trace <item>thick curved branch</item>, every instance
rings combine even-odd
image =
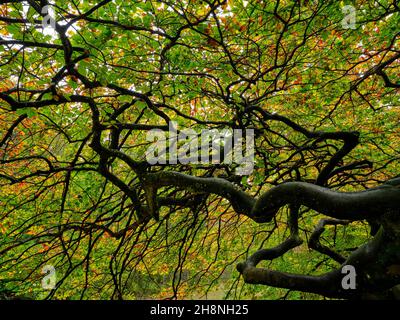
[[[330,189],[303,182],[288,182],[277,186],[262,194],[256,202],[251,215],[255,217],[264,217],[264,219],[272,218],[283,205],[290,204],[296,204],[303,205],[318,212],[331,217],[339,219],[352,220],[361,220],[369,218],[377,218],[386,212],[391,211],[399,212],[400,203],[400,190],[399,185],[393,186],[388,184],[384,184],[378,187],[359,192],[339,192],[330,190]]]
[[[148,174],[143,177],[143,183],[153,191],[152,197],[156,197],[156,192],[158,188],[166,186],[173,186],[185,189],[190,189],[197,192],[212,193],[223,197],[230,201],[236,212],[240,214],[249,215],[255,202],[254,198],[247,194],[234,184],[222,178],[200,178],[177,172],[167,171],[169,172],[160,172]],[[156,200],[148,200],[152,202],[153,210],[158,210]]]
[[[390,272],[390,266],[399,264],[398,249],[399,244],[397,240],[390,239],[382,227],[377,235],[370,241],[353,252],[347,260],[338,268],[330,272],[320,275],[313,276],[275,271],[263,268],[257,268],[248,262],[243,263],[238,265],[238,270],[241,272],[246,283],[259,284],[319,294],[329,297],[338,298],[360,298],[366,295],[370,292],[383,292],[390,289],[400,282],[400,276]],[[356,288],[351,290],[345,290],[342,285],[342,280],[344,276],[341,268],[346,265],[350,265],[354,267],[356,271]],[[378,263],[377,257],[381,257]]]
[[[400,182],[395,179],[378,187],[359,192],[343,192],[333,191],[327,188],[304,182],[287,182],[272,188],[264,193],[256,200],[234,184],[224,179],[218,178],[202,178],[176,172],[163,172],[151,173],[144,176],[143,181],[146,186],[152,190],[152,210],[158,210],[155,197],[157,189],[164,186],[172,186],[195,191],[215,194],[221,196],[230,201],[235,211],[239,214],[243,214],[259,222],[268,222],[274,217],[280,208],[286,205],[303,205],[318,212],[337,219],[352,220],[374,219],[389,211],[394,211],[398,212],[400,204]]]
[[[346,260],[343,256],[326,246],[320,243],[320,237],[324,231],[326,225],[336,225],[340,224],[342,225],[346,225],[350,222],[346,220],[326,219],[321,219],[312,234],[308,242],[309,248],[313,249],[323,254],[327,255],[337,262],[342,263]]]
[[[290,231],[290,237],[275,247],[273,248],[261,249],[257,251],[243,264],[238,264],[237,268],[240,273],[246,268],[250,266],[253,267],[257,266],[258,263],[264,260],[272,260],[279,257],[283,255],[290,250],[302,244],[303,242],[298,233],[298,222],[299,206],[291,206],[289,213],[288,224]]]

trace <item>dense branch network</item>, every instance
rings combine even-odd
[[[237,217],[239,226],[244,216],[252,221],[261,227],[274,224],[288,206],[287,224],[289,235],[273,248],[262,248],[236,266],[246,283],[259,284],[341,298],[363,297],[389,291],[400,282],[399,234],[400,178],[387,179],[398,174],[396,143],[384,145],[374,139],[383,129],[372,124],[358,125],[370,117],[379,117],[378,110],[398,99],[399,33],[392,32],[399,9],[395,0],[375,9],[365,8],[364,27],[342,31],[340,9],[331,1],[295,1],[291,3],[250,1],[247,6],[229,1],[210,0],[196,4],[164,1],[124,2],[117,6],[113,1],[57,3],[54,29],[47,37],[43,32],[44,8],[49,1],[28,0],[24,6],[18,1],[0,1],[0,21],[8,29],[0,36],[2,85],[1,90],[0,180],[2,208],[0,230],[10,224],[10,232],[1,231],[0,253],[6,257],[0,265],[8,271],[10,262],[28,252],[34,265],[21,281],[29,278],[48,261],[59,258],[63,276],[48,297],[53,296],[77,269],[83,268],[84,285],[80,297],[89,289],[90,272],[97,246],[107,247],[103,239],[114,239],[107,267],[111,278],[103,285],[112,287],[112,298],[122,298],[130,277],[150,255],[176,246],[178,259],[173,278],[173,295],[177,298],[183,268],[198,239],[204,219],[210,218],[212,211]],[[155,129],[167,132],[172,120],[196,129],[255,129],[255,173],[242,177],[235,176],[233,166],[222,163],[191,165],[149,164],[143,156],[148,144],[146,132]],[[307,246],[341,266],[320,276],[289,273],[258,267],[265,261],[275,260],[303,244],[301,224],[310,211],[324,216],[310,234]],[[366,220],[373,230],[373,237],[347,255],[338,252],[323,243],[322,236],[326,226],[345,226]],[[341,267],[347,264],[356,266],[360,281],[356,291],[347,291],[341,287]],[[368,44],[352,43],[352,37],[366,39],[371,33],[368,28],[385,28],[384,35]],[[393,137],[397,124],[382,124]],[[15,218],[23,210],[29,213],[22,222]],[[216,260],[217,255],[198,278],[204,277]],[[34,260],[42,252],[50,254],[42,260]],[[203,243],[213,233],[208,231],[202,235]],[[171,238],[172,230],[183,233]],[[224,237],[218,228],[218,243]],[[172,220],[176,228],[167,227]],[[244,258],[239,254],[233,261]]]

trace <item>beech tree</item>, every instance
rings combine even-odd
[[[315,1],[273,0],[136,1],[117,0],[25,1],[5,0],[0,1],[0,257],[0,289],[5,297],[24,295],[31,298],[82,299],[86,298],[113,299],[208,297],[210,293],[223,290],[224,297],[233,298],[395,298],[400,280],[400,189],[399,166],[400,11],[398,0]],[[254,171],[245,175],[236,175],[237,164],[221,162],[193,163],[149,163],[145,156],[151,144],[146,135],[152,128],[167,133],[172,120],[182,129],[205,130],[254,129]],[[47,291],[41,287],[43,266],[54,266],[55,285]],[[356,288],[343,287],[344,266],[353,266],[356,273]]]

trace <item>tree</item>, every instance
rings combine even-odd
[[[227,1],[217,0],[195,1],[58,1],[52,6],[45,0],[13,1],[0,1],[1,38],[0,137],[1,216],[0,220],[1,284],[5,289],[43,298],[43,291],[37,285],[43,265],[53,265],[57,273],[56,287],[47,294],[47,298],[137,298],[144,292],[132,285],[139,282],[149,284],[148,294],[179,297],[208,292],[229,270],[236,279],[231,281],[227,296],[239,298],[244,283],[265,285],[261,291],[275,286],[287,295],[297,291],[333,298],[394,297],[400,281],[400,255],[399,100],[399,7],[397,1],[356,1],[350,7],[339,1]],[[144,156],[151,143],[145,136],[152,128],[167,132],[171,122],[198,132],[205,129],[253,129],[255,134],[254,171],[245,175],[235,175],[236,165],[224,163],[149,163]],[[343,266],[354,266],[357,276],[355,289],[342,288]],[[171,284],[160,290],[163,282]],[[237,271],[228,268],[237,264]]]

